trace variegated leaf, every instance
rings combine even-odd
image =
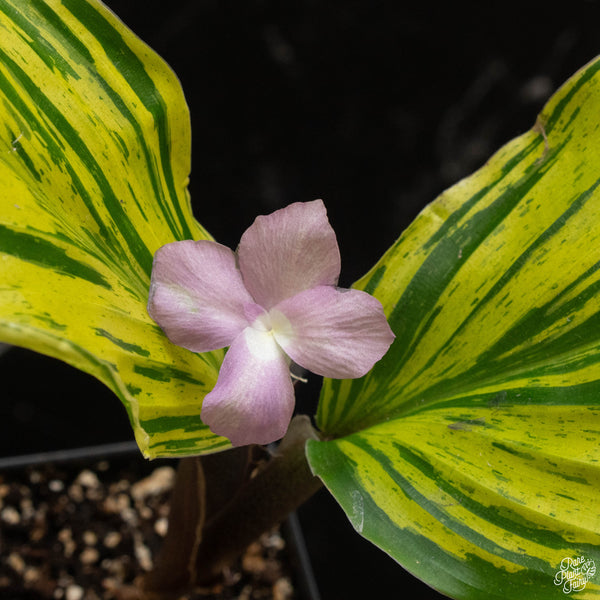
[[[600,489],[600,91],[600,59],[582,69],[553,96],[531,131],[507,144],[478,172],[454,186],[427,207],[382,259],[357,285],[381,299],[397,339],[388,354],[365,378],[353,381],[325,381],[317,419],[327,441],[308,443],[308,457],[313,468],[340,503],[357,529],[431,586],[455,598],[561,598],[572,581],[561,568],[570,558],[575,566],[567,573],[578,580],[578,599],[600,597],[600,575],[589,578],[575,572],[577,560],[600,567],[600,518],[597,506]]]
[[[214,386],[222,354],[196,355],[171,345],[145,312],[153,253],[163,244],[179,239],[210,237],[192,218],[186,187],[190,168],[190,130],[188,110],[178,81],[167,65],[97,0],[0,0],[0,339],[62,359],[100,379],[115,391],[126,407],[140,447],[148,457],[195,454],[227,447],[228,441],[213,435],[199,418],[203,395]]]

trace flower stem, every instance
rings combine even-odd
[[[130,595],[121,598],[140,600],[165,600],[177,597],[195,585],[207,583],[221,575],[222,571],[241,555],[247,546],[264,533],[277,525],[321,487],[321,481],[312,475],[305,456],[305,441],[318,437],[306,416],[293,419],[286,435],[273,455],[255,469],[257,454],[267,455],[262,447],[242,447],[218,454],[181,460],[171,501],[171,512],[168,531],[160,554],[153,569],[139,581],[137,590],[127,590]]]
[[[228,506],[211,521],[206,523],[196,557],[196,583],[205,583],[219,575],[223,569],[239,556],[250,543],[285,519],[287,515],[301,505],[321,487],[322,482],[312,474],[305,457],[305,444],[308,439],[315,438],[316,434],[307,417],[300,417],[292,421],[288,433],[271,459],[250,479],[241,488]]]

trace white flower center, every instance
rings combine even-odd
[[[283,313],[276,309],[272,309],[271,311],[262,313],[252,322],[251,327],[258,331],[267,332],[275,336],[276,339],[282,337],[288,338],[293,335],[293,329],[291,323]]]
[[[276,340],[280,342],[284,340],[289,341],[294,337],[294,331],[292,325],[286,316],[280,311],[275,308],[268,313],[270,319],[271,329]]]
[[[286,356],[273,337],[272,332],[259,329],[253,326],[247,327],[244,331],[244,336],[247,347],[253,357],[262,363],[269,362],[279,359],[283,356]]]
[[[279,344],[280,340],[288,339],[293,336],[293,332],[292,325],[284,314],[280,311],[276,309],[272,310],[259,315],[246,330],[246,340],[251,352],[256,356],[260,356],[264,360],[269,360],[277,354],[282,354],[289,359]]]
[[[273,329],[270,313],[266,312],[260,315],[252,322],[251,327],[256,330],[262,332],[267,332],[271,333]]]

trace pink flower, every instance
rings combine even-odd
[[[211,241],[181,241],[165,245],[155,254],[147,310],[173,343],[195,352],[205,352],[228,346],[215,388],[204,399],[200,416],[214,433],[229,438],[234,445],[267,444],[285,435],[294,407],[294,391],[289,369],[290,359],[314,373],[333,378],[355,378],[365,375],[387,351],[394,338],[379,301],[362,291],[336,288],[340,270],[340,256],[335,234],[329,223],[323,201],[292,204],[267,216],[259,216],[243,235],[236,254],[227,247]]]

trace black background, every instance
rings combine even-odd
[[[367,271],[425,205],[447,187],[477,168],[506,141],[530,128],[548,96],[575,71],[600,52],[600,8],[597,2],[577,0],[561,4],[563,13],[546,3],[480,2],[324,1],[112,0],[106,3],[143,39],[170,63],[182,82],[192,116],[193,141],[191,191],[195,215],[219,241],[233,247],[254,217],[293,202],[324,198],[342,253],[342,285],[347,285]],[[132,439],[125,413],[113,394],[89,377],[55,361],[14,348],[0,358],[3,385],[0,456]],[[338,507],[322,492],[301,511],[324,600],[350,600],[370,597],[435,598],[431,590],[408,577],[393,561],[354,534]],[[315,378],[298,396],[299,411],[313,413],[320,383]]]

